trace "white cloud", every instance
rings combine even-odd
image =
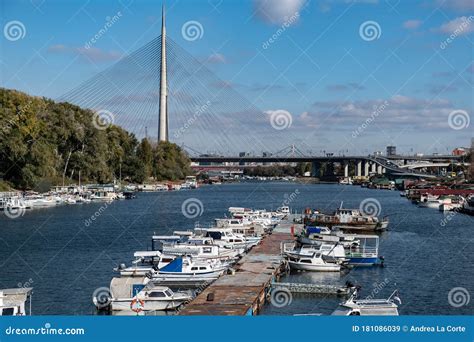
[[[456,34],[456,36],[462,35],[474,32],[474,16],[467,17],[463,16],[454,19],[448,22],[443,24],[438,30],[439,32],[447,34]]]
[[[421,20],[407,20],[409,21],[405,21],[402,26],[406,29],[416,29],[421,26],[422,22]]]
[[[375,117],[374,124],[371,129],[376,130],[383,128],[389,130],[412,129],[418,129],[426,132],[429,130],[443,129],[448,127],[448,116],[451,111],[455,109],[453,105],[449,100],[441,99],[429,100],[399,95],[386,99],[381,99],[361,101],[322,101],[314,103],[310,111],[304,113],[298,117],[295,124],[301,126],[312,127],[316,126],[322,129],[329,129],[332,127],[339,131],[349,130],[350,131],[362,124],[368,118]]]
[[[436,4],[441,7],[455,10],[460,11],[465,11],[474,10],[474,1],[472,0],[436,0]]]
[[[56,44],[58,45],[53,45],[48,48],[48,52],[52,53],[61,54],[67,54],[78,55],[83,58],[90,61],[95,62],[101,62],[114,61],[120,59],[123,55],[116,51],[107,51],[94,47],[87,48],[85,47],[74,47],[68,46],[61,44]]]
[[[219,53],[213,53],[208,57],[207,62],[213,64],[223,64],[227,63],[227,59],[223,54]]]
[[[290,18],[294,16],[297,12],[299,12],[306,2],[306,0],[254,0],[255,11],[258,17],[267,23],[272,24],[282,24]]]

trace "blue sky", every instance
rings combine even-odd
[[[291,118],[291,125],[275,131],[276,147],[295,142],[302,150],[364,153],[379,150],[390,144],[398,146],[400,152],[444,153],[457,146],[469,146],[474,123],[467,124],[473,117],[474,2],[470,0],[437,1],[378,0],[228,0],[178,1],[168,0],[167,5],[167,34],[183,48],[202,61],[217,75],[259,108],[270,121],[279,115]],[[20,21],[26,30],[22,39],[8,40],[5,33],[1,38],[1,86],[21,90],[34,95],[56,98],[160,34],[161,2],[157,1],[124,0],[113,1],[3,0],[1,6],[1,27],[12,21]],[[196,20],[202,27],[202,37],[192,41],[186,40],[182,33],[183,24]],[[104,25],[111,18],[120,12],[120,18],[87,51],[83,47]],[[361,35],[360,28],[365,22],[375,22],[376,38]],[[453,124],[453,114],[460,122]]]

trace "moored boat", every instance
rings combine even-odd
[[[21,288],[0,289],[0,316],[24,316],[28,314],[31,315],[31,297],[33,288],[25,287],[19,287]],[[26,305],[27,300],[30,303],[29,310],[27,310]]]
[[[339,208],[331,215],[315,212],[305,216],[304,220],[305,226],[325,226],[330,227],[337,226],[343,229],[350,230],[373,231],[380,231],[384,230],[388,227],[389,221],[387,217],[380,219],[375,216],[365,214],[357,209],[347,209]]]
[[[321,253],[314,252],[312,256],[290,255],[287,256],[289,267],[294,270],[299,270],[321,272],[337,272],[341,270],[341,265],[335,262],[331,262],[324,260]]]
[[[396,301],[401,305],[401,301],[398,295],[398,291],[396,290],[386,299],[357,299],[358,292],[356,288],[349,299],[339,304],[338,308],[331,315],[354,316],[365,316],[369,315],[386,316],[398,316],[398,305],[394,302]]]

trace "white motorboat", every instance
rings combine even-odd
[[[58,203],[57,199],[51,196],[35,195],[28,195],[24,197],[24,201],[33,208],[40,208],[56,206]]]
[[[339,307],[331,315],[337,315],[350,316],[354,315],[359,316],[373,315],[384,316],[398,316],[398,305],[394,302],[396,301],[401,305],[401,301],[398,295],[398,291],[396,290],[392,293],[390,297],[386,299],[357,299],[358,290],[355,290],[347,301],[340,303]]]
[[[198,259],[219,260],[224,263],[230,264],[234,262],[239,255],[238,251],[224,248],[213,243],[212,238],[190,238],[186,243],[164,244],[162,248],[163,255],[183,256],[188,255]]]
[[[299,256],[289,255],[287,256],[289,265],[291,269],[298,270],[310,271],[323,272],[338,272],[341,268],[340,264],[334,262],[330,262],[323,259],[322,254],[318,253],[314,253],[313,255],[309,256]]]
[[[464,197],[458,196],[446,196],[448,197],[440,198],[441,205],[440,203],[439,210],[444,212],[458,210],[462,208],[465,201]]]
[[[23,212],[24,210],[32,208],[31,207],[31,205],[26,201],[19,197],[9,197],[7,198],[0,198],[0,210],[17,211]]]
[[[185,302],[189,302],[192,298],[191,294],[187,292],[173,292],[169,287],[157,285],[152,282],[146,282],[144,278],[139,278],[122,277],[118,278],[113,278],[110,285],[110,291],[109,296],[99,294],[92,299],[98,309],[102,309],[109,308],[113,311],[123,311],[133,313],[158,311],[171,310],[176,309]]]
[[[290,210],[289,206],[282,206],[278,208],[277,208],[276,212],[281,214],[286,215],[290,214]]]
[[[231,228],[234,233],[239,234],[246,236],[260,236],[265,234],[269,227],[263,224],[250,222],[247,219],[245,223],[243,219],[232,218],[230,219],[224,218],[222,219],[215,219],[216,227],[221,228]]]
[[[27,288],[19,287],[21,288],[4,289],[0,289],[0,316],[23,316],[27,315],[26,303],[29,299],[29,310],[28,314],[31,315],[31,297],[33,288]]]
[[[256,245],[261,241],[261,237],[246,237],[240,234],[235,234],[231,228],[196,228],[200,231],[206,235],[203,236],[213,238],[215,243],[226,248],[238,249],[242,249],[247,250]]]
[[[158,269],[166,266],[176,258],[174,255],[164,255],[159,251],[138,251],[134,253],[134,261],[132,262],[132,266],[125,266],[125,264],[121,264],[118,268],[114,269],[115,271],[119,272],[121,276],[138,277],[143,277],[148,273],[153,270],[158,270]]]
[[[302,245],[298,247],[294,246],[293,247],[286,245],[284,247],[284,253],[288,256],[301,257],[305,256],[310,257],[317,253],[321,253],[325,260],[330,260],[332,259],[337,260],[346,261],[346,253],[343,245],[338,243],[334,244],[330,243],[319,243],[321,244]]]
[[[420,200],[418,203],[418,207],[424,208],[428,208],[440,210],[439,209],[442,202],[438,197],[438,196],[422,195],[420,198]]]
[[[146,277],[157,284],[164,284],[172,286],[191,285],[198,285],[204,283],[209,283],[215,280],[226,271],[227,267],[218,261],[210,260],[194,259],[188,256],[184,257],[178,257],[161,269],[157,271],[153,270],[146,274]]]
[[[460,208],[460,211],[467,214],[472,215],[474,215],[474,195],[470,195],[464,202],[462,208]]]

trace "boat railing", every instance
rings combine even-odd
[[[377,247],[373,247],[355,246],[356,247],[351,246],[351,247],[348,252],[349,252],[350,255],[354,255],[358,254],[363,255],[373,255],[377,256],[378,254],[378,249]]]

